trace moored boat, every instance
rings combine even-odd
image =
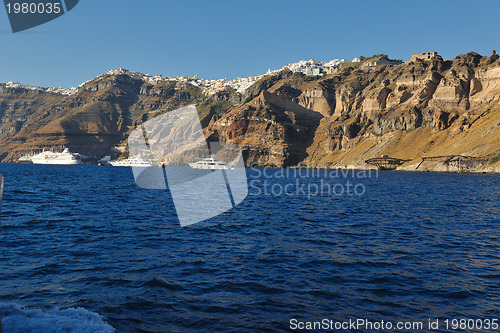
[[[133,157],[118,161],[118,160],[113,161],[109,161],[109,163],[113,166],[135,167],[149,167],[153,166],[151,163],[145,160],[140,157],[136,156],[137,157]]]
[[[79,154],[71,153],[68,148],[65,148],[63,152],[54,152],[51,150],[44,151],[36,155],[30,156],[30,160],[31,160],[33,164],[40,164],[63,165],[73,165],[80,164],[81,160]]]
[[[108,155],[104,157],[99,160],[98,161],[98,165],[100,166],[104,166],[110,164],[111,160],[111,156]]]
[[[205,169],[212,170],[229,169],[233,169],[233,168],[225,164],[221,161],[217,159],[216,159],[213,155],[208,158],[192,163],[188,163],[189,166],[194,169]]]
[[[19,158],[18,163],[25,164],[30,164],[32,163],[31,156],[29,155],[23,155],[23,156]]]

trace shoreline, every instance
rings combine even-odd
[[[294,170],[314,170],[337,171],[351,171],[358,172],[362,171],[367,172],[408,172],[431,173],[465,174],[500,174],[500,164],[498,167],[479,170],[443,170],[439,168],[425,169],[417,170],[419,169],[405,168],[398,168],[391,170],[381,170],[377,168],[368,168],[360,166],[336,167],[305,167],[287,166],[289,167],[267,166],[256,166],[244,167],[249,170],[256,169],[266,169],[281,170],[285,169]],[[11,165],[33,165],[56,166],[100,166],[96,164],[84,164],[84,163],[72,165],[48,164],[19,163],[15,162],[0,162],[0,165],[4,164]]]

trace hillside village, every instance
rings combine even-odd
[[[277,74],[285,70],[289,70],[295,73],[301,73],[307,76],[321,76],[325,74],[333,74],[343,63],[349,63],[346,59],[336,59],[326,62],[310,59],[312,60],[304,60],[286,65],[280,69],[274,70],[269,69],[267,73],[244,78],[240,77],[232,80],[222,79],[208,79],[198,78],[198,76],[190,77],[185,76],[167,77],[160,75],[155,75],[145,74],[121,68],[116,70],[111,70],[97,78],[107,75],[126,75],[153,85],[169,81],[187,83],[201,88],[206,95],[212,95],[218,92],[229,89],[233,89],[238,92],[242,93],[256,82],[268,76]],[[50,92],[65,95],[72,95],[78,92],[90,80],[81,84],[77,87],[67,88],[46,88],[34,86],[24,85],[17,82],[9,82],[5,83],[5,88],[21,88],[29,90],[34,90]],[[364,58],[364,66],[390,65],[396,65],[403,62],[399,60],[391,60],[385,55],[378,55],[368,58]],[[414,55],[412,55],[412,60],[416,57],[423,58],[429,55],[437,56],[437,52],[430,52]],[[363,57],[353,59],[350,63],[354,64],[359,64],[363,61]]]
[[[212,95],[218,92],[228,89],[233,89],[240,93],[242,93],[256,82],[266,77],[277,74],[285,70],[289,70],[295,73],[301,73],[308,76],[320,76],[331,71],[330,69],[339,66],[347,61],[344,59],[335,59],[328,62],[322,62],[312,59],[307,61],[303,60],[296,63],[289,64],[277,70],[273,70],[269,69],[267,73],[255,76],[251,76],[246,78],[239,77],[233,80],[221,79],[202,79],[197,76],[191,77],[182,76],[178,77],[164,77],[160,75],[154,76],[131,71],[121,68],[117,70],[112,70],[107,73],[109,75],[127,75],[132,77],[154,85],[167,81],[182,82],[190,84],[197,87],[201,87],[206,95]],[[360,62],[359,58],[355,58],[352,62]]]

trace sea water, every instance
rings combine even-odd
[[[359,318],[374,321],[422,321],[458,318],[500,318],[500,179],[499,175],[389,172],[367,174],[271,170],[248,170],[249,194],[242,204],[215,218],[184,228],[180,227],[170,193],[166,191],[141,189],[135,185],[130,168],[87,166],[54,166],[2,164],[0,170],[5,179],[0,242],[0,312],[5,332],[209,332],[285,332],[291,329],[291,323],[327,320],[342,322]]]

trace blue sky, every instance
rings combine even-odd
[[[72,87],[111,69],[125,68],[151,74],[161,74],[165,76],[196,75],[206,78],[231,78],[265,73],[269,68],[277,69],[289,63],[314,58],[323,61],[339,58],[351,59],[358,56],[385,53],[392,58],[408,60],[412,52],[437,51],[446,59],[471,51],[490,56],[493,49],[500,49],[499,41],[498,16],[500,12],[500,1],[369,1],[308,1],[280,0],[254,1],[232,0],[225,1],[165,0],[80,0],[78,6],[64,16],[36,28],[15,34],[11,32],[5,9],[0,7],[0,82],[15,81],[30,85]]]

